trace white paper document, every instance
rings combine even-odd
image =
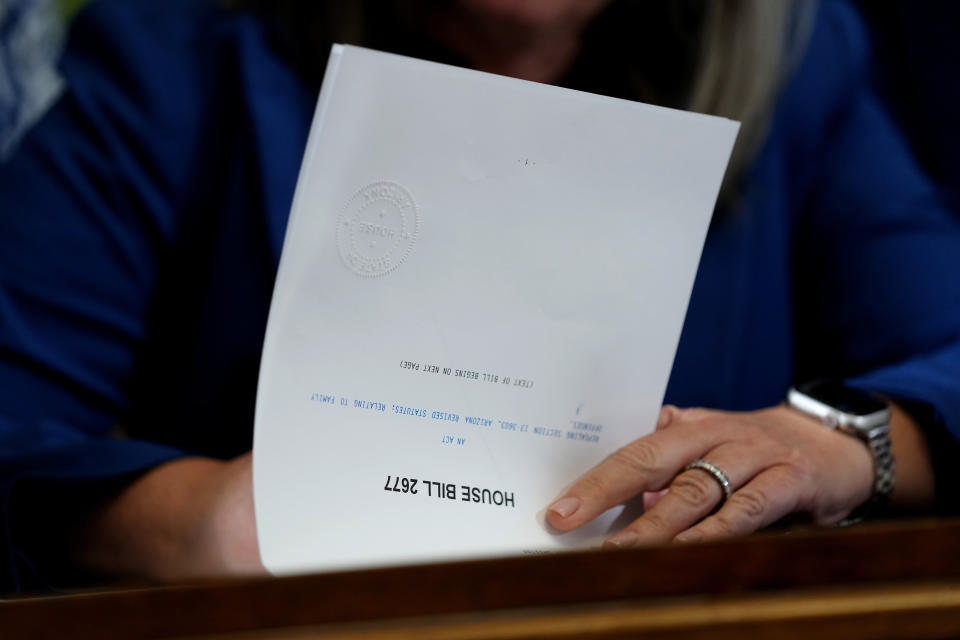
[[[544,525],[544,509],[575,479],[621,445],[652,431],[663,396],[712,210],[738,127],[737,122],[599,96],[346,46],[333,47],[301,169],[272,302],[259,379],[253,463],[256,519],[262,560],[277,574],[551,551],[598,543],[621,511],[616,508],[582,531],[559,535]]]

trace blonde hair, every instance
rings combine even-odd
[[[796,65],[806,46],[817,5],[816,0],[707,0],[701,30],[699,56],[689,92],[687,108],[693,111],[721,116],[741,121],[741,128],[726,175],[721,193],[721,200],[735,198],[746,174],[767,135],[774,104],[786,78]]]

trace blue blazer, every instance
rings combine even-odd
[[[102,0],[78,18],[62,66],[68,89],[0,170],[0,592],[77,579],[61,549],[79,509],[149,467],[189,453],[228,458],[249,449],[261,343],[288,213],[318,89],[305,83],[275,50],[269,33],[256,18],[195,0]],[[900,400],[924,421],[940,452],[951,451],[960,428],[960,226],[865,83],[869,45],[856,13],[843,2],[824,2],[806,54],[779,99],[766,143],[756,161],[737,209],[715,215],[705,247],[665,402],[747,411],[779,403],[793,382],[819,376],[840,377]]]

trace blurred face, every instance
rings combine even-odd
[[[441,4],[442,9],[433,14],[429,27],[435,37],[461,55],[478,69],[544,82],[554,81],[561,76],[579,52],[581,33],[590,22],[611,0],[450,0]]]
[[[515,30],[524,30],[532,34],[538,34],[562,30],[579,32],[610,0],[458,0],[457,4],[463,12],[487,24],[497,24],[504,28],[511,28]]]

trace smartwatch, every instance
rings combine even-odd
[[[892,452],[889,429],[891,414],[890,403],[878,395],[849,387],[838,381],[826,380],[815,380],[791,388],[788,393],[787,404],[794,409],[818,419],[826,426],[861,440],[869,449],[873,458],[875,475],[872,498],[839,523],[841,526],[856,523],[863,519],[869,511],[885,506],[895,485],[895,464]]]

